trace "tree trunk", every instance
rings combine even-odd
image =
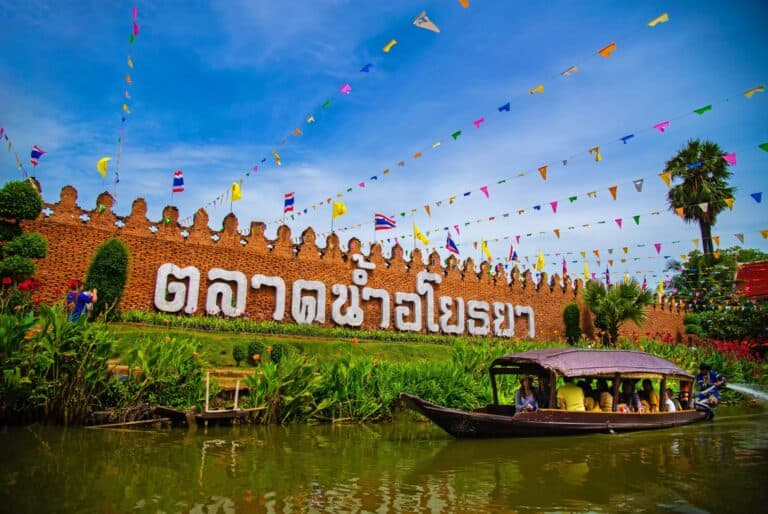
[[[699,221],[702,240],[702,248],[704,255],[708,255],[714,253],[712,240],[711,233],[711,225],[705,221],[701,220]]]

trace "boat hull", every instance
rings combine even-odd
[[[575,435],[582,434],[622,432],[669,428],[711,419],[712,411],[690,410],[672,413],[652,413],[572,412],[549,409],[542,409],[532,412],[521,412],[513,415],[452,409],[430,403],[416,396],[401,392],[400,397],[408,407],[422,414],[455,438],[498,438]]]

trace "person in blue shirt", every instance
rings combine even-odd
[[[694,377],[698,385],[697,401],[707,403],[712,406],[716,406],[720,399],[719,389],[726,381],[725,377],[712,370],[710,365],[703,363],[700,366],[700,373]]]
[[[515,392],[515,402],[516,412],[529,411],[536,410],[538,407],[532,383],[532,377],[527,375],[526,375],[521,378],[521,387]]]
[[[93,304],[97,299],[97,290],[95,288],[90,291],[84,291],[78,294],[76,299],[74,308],[71,313],[69,319],[73,322],[77,322],[82,315],[84,311],[89,311]]]

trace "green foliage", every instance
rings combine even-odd
[[[129,368],[129,374],[125,382],[126,393],[122,399],[122,407],[130,407],[145,403],[152,405],[164,405],[183,408],[203,404],[205,399],[205,363],[198,357],[202,347],[199,342],[191,338],[173,338],[169,337],[159,338],[147,337],[135,342],[133,347],[124,358]]]
[[[578,305],[574,303],[566,305],[563,315],[565,326],[565,336],[568,343],[572,345],[577,343],[581,339],[580,316],[580,311]]]
[[[723,310],[704,311],[699,314],[703,334],[711,338],[731,341],[754,340],[763,341],[768,340],[768,301],[764,301],[754,305],[750,302],[745,302],[735,307],[729,307]]]
[[[47,252],[47,241],[43,236],[35,232],[20,235],[7,243],[2,247],[3,255],[8,256],[20,256],[35,259],[44,258]]]
[[[273,363],[278,364],[280,363],[284,356],[286,351],[284,345],[280,343],[275,343],[272,347],[270,354],[270,358]]]
[[[33,220],[38,217],[43,208],[42,198],[29,181],[8,181],[0,191],[0,218],[12,220]]]
[[[22,234],[23,231],[18,223],[16,223],[5,221],[0,221],[0,241],[8,241]]]
[[[262,342],[257,340],[254,340],[249,343],[247,348],[248,352],[247,356],[248,360],[251,364],[256,365],[259,361],[254,360],[254,355],[263,355],[265,351],[265,346]]]
[[[241,362],[245,359],[245,353],[241,345],[235,345],[232,350],[232,357],[235,362],[236,366],[239,366]]]
[[[85,289],[89,290],[95,287],[98,291],[97,300],[94,306],[94,314],[110,313],[115,309],[121,298],[127,278],[129,258],[128,248],[122,241],[116,238],[111,238],[97,248],[89,267],[85,284]]]
[[[588,281],[584,293],[584,300],[595,316],[595,326],[602,331],[604,344],[616,345],[620,326],[627,321],[632,321],[638,326],[646,319],[646,307],[653,302],[652,294],[647,291],[643,291],[636,281],[632,280],[628,283],[621,283],[615,284],[607,290],[602,283],[595,281]]]
[[[680,181],[668,190],[668,205],[672,212],[679,208],[683,208],[683,219],[686,223],[697,222],[700,227],[703,249],[705,254],[713,254],[711,227],[715,225],[718,214],[726,208],[725,200],[734,196],[735,188],[728,184],[731,174],[727,162],[721,157],[725,153],[715,142],[692,139],[667,162],[664,169],[670,172],[673,181]],[[708,203],[706,210],[699,206],[703,203]]]
[[[16,281],[20,281],[34,275],[36,270],[35,263],[29,258],[18,255],[13,255],[0,261],[0,277],[10,277]]]

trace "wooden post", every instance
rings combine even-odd
[[[237,411],[238,409],[238,403],[239,389],[239,385],[240,381],[238,379],[236,383],[236,388],[234,400],[234,406],[233,410]]]
[[[206,414],[209,410],[209,389],[210,391],[209,384],[210,372],[206,372],[206,388],[205,409]]]
[[[498,406],[498,393],[496,379],[497,381],[497,375],[491,371],[489,371],[490,378],[492,390],[493,403]]]
[[[666,375],[663,375],[660,384],[660,392],[659,401],[660,403],[659,408],[659,412],[667,412],[666,406],[666,402],[664,398],[666,394]]]
[[[550,387],[549,408],[552,409],[557,409],[557,373],[551,370],[549,380],[550,380],[549,389]]]
[[[614,376],[613,385],[613,395],[612,412],[616,412],[618,408],[618,403],[619,389],[621,381],[620,374],[616,373]]]

